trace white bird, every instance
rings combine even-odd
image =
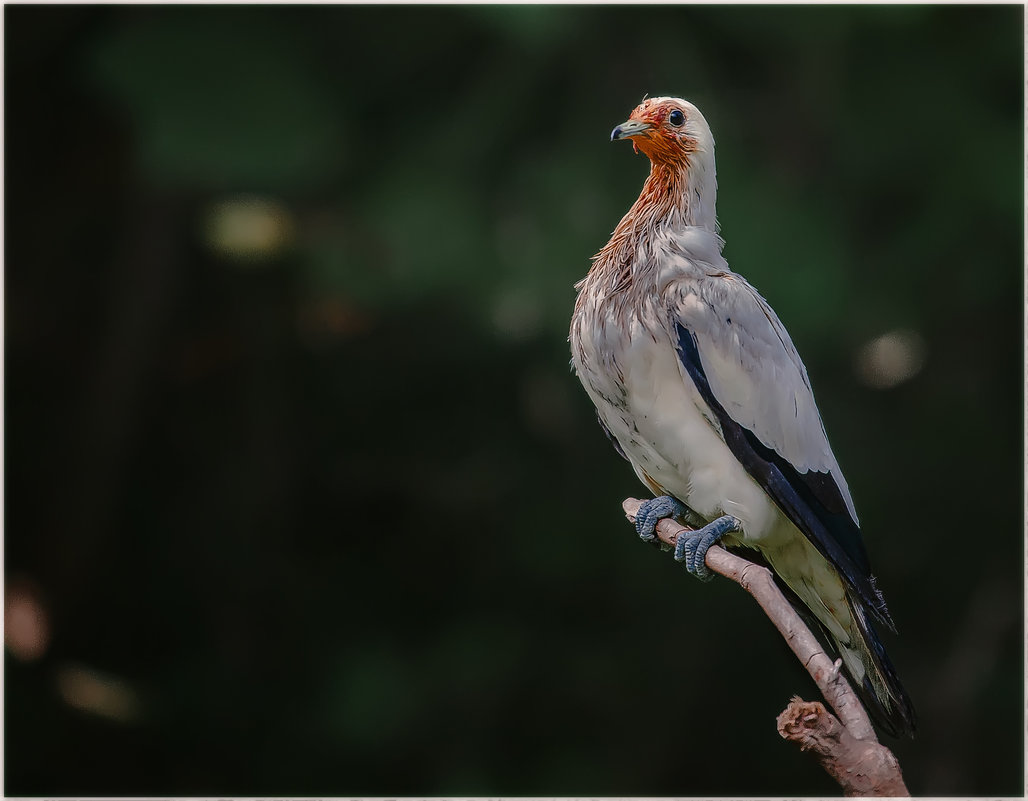
[[[714,141],[705,119],[694,105],[676,97],[645,99],[611,135],[612,140],[628,139],[651,160],[651,170],[638,197],[580,283],[570,334],[573,366],[596,408],[602,426],[655,497],[643,503],[636,522],[640,536],[652,541],[657,520],[674,516],[699,529],[679,539],[674,556],[699,578],[711,577],[703,558],[713,542],[756,549],[829,636],[873,719],[893,736],[914,732],[914,709],[873,627],[871,617],[896,630],[871,573],[851,495],[825,433],[806,370],[784,326],[769,305],[743,277],[728,268],[717,231]]]

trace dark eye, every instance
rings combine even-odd
[[[668,120],[671,125],[675,127],[680,127],[684,122],[684,115],[681,110],[675,109],[668,115]]]

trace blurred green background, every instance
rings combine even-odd
[[[774,719],[794,692],[814,699],[815,688],[751,600],[726,580],[703,585],[637,538],[619,511],[622,498],[644,492],[603,435],[568,363],[567,329],[577,280],[637,194],[648,164],[607,137],[646,93],[684,95],[702,108],[717,137],[725,255],[775,306],[802,352],[900,635],[885,640],[921,716],[916,740],[892,742],[915,795],[1018,795],[1023,792],[1022,253],[1022,7],[976,6],[299,7],[5,6],[6,255],[5,262],[5,793],[19,795],[195,794],[272,795],[823,795],[837,790],[812,760],[777,737]]]

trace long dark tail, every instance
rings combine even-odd
[[[842,658],[844,668],[855,690],[872,720],[883,731],[894,737],[912,736],[916,728],[916,715],[910,698],[899,679],[898,675],[866,613],[861,601],[852,591],[847,591],[852,625],[847,628],[848,637],[844,642],[830,633],[825,623],[820,621],[779,574],[773,573],[776,584],[810,628],[819,638],[829,652],[833,651]],[[763,559],[754,559],[762,563],[769,564]]]
[[[912,736],[916,728],[916,715],[910,698],[903,686],[894,667],[891,662],[878,635],[865,612],[861,601],[850,596],[851,607],[858,637],[852,637],[850,644],[836,643],[857,692],[873,721],[884,731],[894,737]],[[857,670],[849,669],[847,652],[856,655],[862,667],[863,679],[859,680]]]

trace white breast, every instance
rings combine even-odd
[[[651,488],[673,495],[709,521],[727,513],[741,520],[744,531],[736,537],[744,542],[767,544],[790,527],[774,504],[748,474],[721,439],[718,424],[688,376],[684,374],[669,335],[656,321],[648,324],[629,314],[618,326],[614,320],[595,312],[582,321],[580,347],[574,348],[574,361],[580,377],[602,420],[621,445],[641,480]],[[604,355],[600,360],[579,358],[581,352]]]

